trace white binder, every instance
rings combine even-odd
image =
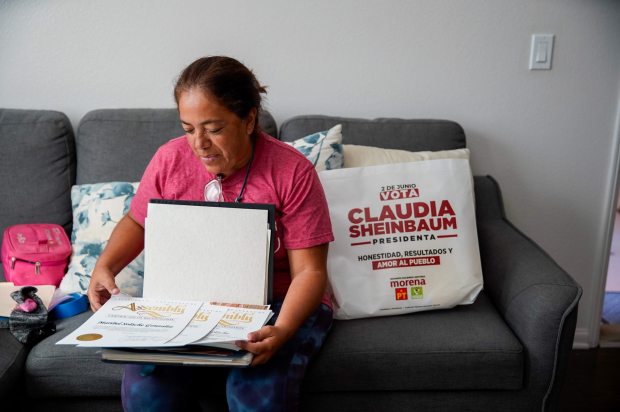
[[[274,229],[275,206],[271,205],[213,202],[174,201],[153,199],[149,202],[145,228],[145,266],[143,296],[147,298],[158,298],[225,302],[249,304],[266,304],[271,301],[271,291],[273,259],[273,241],[271,234]]]

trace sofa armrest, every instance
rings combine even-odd
[[[544,251],[534,242],[512,225],[505,217],[499,186],[492,177],[475,177],[477,224],[483,273],[486,291],[509,326],[526,349],[526,365],[524,386],[540,394],[544,401],[541,410],[554,407],[558,385],[561,381],[574,335],[578,302],[582,293],[581,287]]]
[[[4,328],[0,330],[0,397],[3,405],[9,406],[18,400],[24,394],[22,379],[24,372],[26,360],[28,352],[28,348],[19,342],[11,334],[8,329]]]

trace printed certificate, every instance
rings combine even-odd
[[[226,313],[211,332],[205,338],[192,343],[196,345],[204,345],[221,346],[219,345],[211,345],[218,343],[233,343],[237,340],[246,340],[248,333],[256,331],[266,324],[273,314],[271,310],[264,310],[228,307]]]
[[[199,340],[211,332],[228,310],[228,308],[214,305],[204,304],[200,310],[195,315],[191,321],[187,326],[180,334],[161,346],[183,346]]]
[[[56,344],[69,344],[84,347],[152,347],[161,346],[181,333],[194,317],[203,304],[203,302],[137,298],[121,295],[115,295],[109,300],[82,325],[77,329]]]

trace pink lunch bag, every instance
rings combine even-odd
[[[58,287],[65,273],[68,263],[68,259],[71,254],[71,244],[63,228],[55,224],[19,224],[7,228],[4,233],[2,241],[1,255],[2,263],[6,280],[20,286],[25,285],[54,285]]]

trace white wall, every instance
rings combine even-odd
[[[620,85],[620,2],[609,0],[507,0],[433,1],[340,0],[190,1],[12,1],[0,0],[0,107],[56,109],[67,113],[75,125],[89,109],[119,107],[172,107],[171,89],[177,73],[195,58],[209,54],[228,54],[245,62],[269,88],[268,107],[279,122],[297,114],[322,114],[367,117],[445,118],[459,121],[466,130],[475,174],[492,174],[502,185],[508,217],[527,234],[537,241],[584,287],[577,332],[592,345],[597,335],[597,297],[600,293],[608,210],[615,201],[609,198]],[[528,71],[530,37],[532,33],[555,33],[556,39],[552,71]]]

